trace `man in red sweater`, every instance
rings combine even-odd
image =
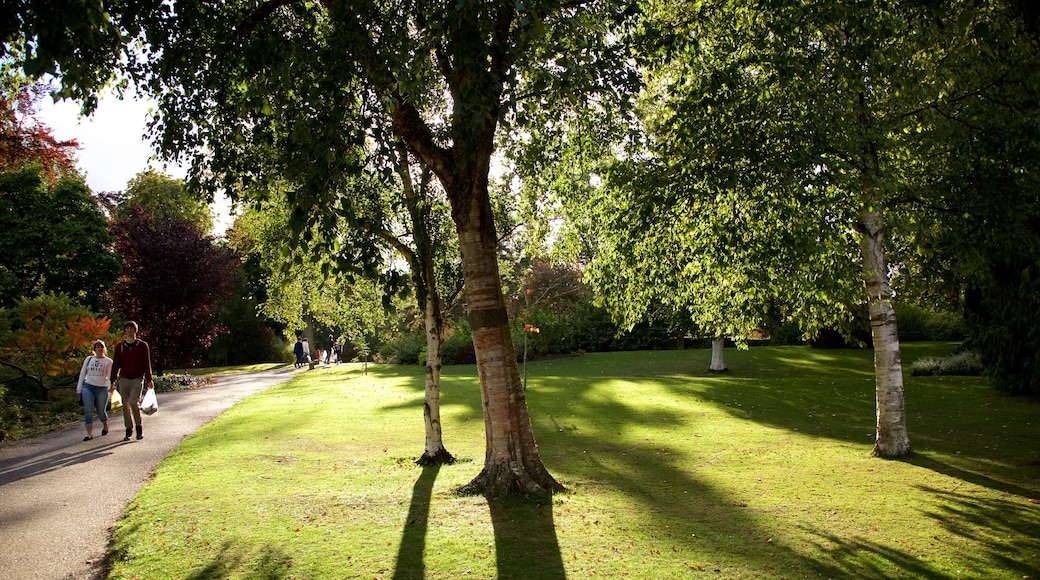
[[[152,376],[149,347],[147,343],[137,338],[138,326],[136,322],[129,321],[124,324],[124,340],[115,345],[111,377],[122,399],[122,411],[125,429],[124,441],[129,441],[136,423],[136,439],[143,439],[142,417],[139,404],[144,386],[150,389],[154,388]]]

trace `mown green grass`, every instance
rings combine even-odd
[[[543,461],[569,492],[552,497],[492,501],[452,493],[479,473],[483,463],[483,424],[474,367],[446,367],[441,401],[446,445],[461,461],[457,465],[423,469],[412,464],[423,448],[422,368],[370,365],[366,376],[354,364],[319,369],[246,400],[188,439],[158,467],[155,477],[134,500],[115,529],[111,549],[112,578],[1017,578],[1036,578],[1040,558],[1040,482],[1040,404],[1001,396],[976,377],[907,377],[908,425],[916,455],[904,461],[871,458],[874,424],[872,359],[869,351],[817,351],[797,346],[727,351],[730,373],[708,373],[708,351],[613,353],[530,364],[527,397]],[[953,345],[905,344],[904,361],[947,352]]]

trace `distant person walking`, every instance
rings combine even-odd
[[[112,372],[113,360],[106,356],[107,347],[103,341],[97,339],[93,346],[94,354],[86,357],[81,368],[77,384],[77,392],[81,396],[83,403],[84,417],[87,435],[82,439],[87,442],[93,438],[93,417],[95,412],[103,425],[101,436],[107,435],[109,431],[109,418],[107,412],[110,393],[114,390],[110,379]]]
[[[298,368],[305,364],[306,364],[305,355],[304,344],[302,338],[298,337],[298,339],[294,347],[294,354],[296,358],[295,364],[295,368]]]
[[[124,339],[115,346],[111,375],[112,381],[117,387],[123,403],[122,407],[125,430],[124,441],[129,441],[136,424],[136,438],[139,440],[143,438],[142,416],[139,405],[143,389],[154,389],[151,366],[149,346],[145,341],[137,339],[138,327],[137,322],[129,321],[124,324]]]
[[[325,364],[329,364],[331,361],[334,346],[335,342],[332,334],[330,334],[326,340],[324,345],[325,351]]]

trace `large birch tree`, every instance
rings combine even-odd
[[[938,9],[898,2],[763,2],[750,4],[723,2],[652,3],[652,15],[642,37],[652,107],[645,116],[653,158],[648,164],[664,174],[658,187],[624,197],[637,208],[680,207],[667,213],[638,210],[646,224],[640,231],[663,235],[666,245],[629,235],[623,244],[646,244],[648,250],[619,260],[602,253],[608,264],[629,264],[618,276],[606,276],[616,285],[627,285],[624,276],[644,270],[636,280],[677,278],[689,286],[727,284],[736,291],[705,290],[706,320],[726,315],[727,295],[750,299],[764,287],[786,295],[806,320],[834,319],[841,308],[865,302],[869,310],[876,374],[876,434],[874,454],[890,458],[912,452],[907,431],[899,344],[889,277],[887,213],[902,210],[913,165],[906,157],[906,141],[913,139],[921,112],[942,101],[946,89],[942,56],[973,40],[953,23],[966,4]],[[684,231],[696,259],[675,258],[674,243]],[[613,217],[633,214],[615,202]],[[858,300],[849,293],[857,282],[860,286]]]

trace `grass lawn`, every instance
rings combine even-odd
[[[187,440],[162,463],[113,531],[112,578],[547,578],[1040,578],[1040,403],[998,395],[979,377],[907,377],[908,425],[915,456],[899,461],[871,458],[874,420],[872,352],[798,347],[759,347],[746,351],[726,350],[730,373],[708,373],[710,350],[597,354],[530,364],[527,399],[544,463],[569,492],[552,497],[489,501],[452,493],[481,471],[484,454],[483,423],[474,366],[445,367],[442,401],[445,443],[460,463],[426,470],[412,464],[424,447],[422,368],[370,365],[367,377],[355,364],[321,368],[243,401]],[[952,344],[905,344],[903,361],[950,351]]]

